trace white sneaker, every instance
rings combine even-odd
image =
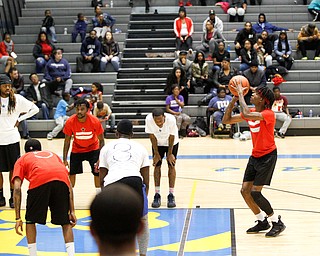
[[[48,134],[47,137],[48,140],[52,140],[53,138],[54,137],[50,134]]]

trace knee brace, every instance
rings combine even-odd
[[[271,215],[273,212],[273,210],[270,203],[269,202],[261,193],[262,192],[256,191],[251,191],[251,195],[255,202],[259,207],[262,211],[264,211],[267,215]]]

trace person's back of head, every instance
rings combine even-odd
[[[101,193],[97,195],[91,204],[90,209],[91,217],[92,221],[90,226],[91,232],[97,242],[100,252],[107,247],[108,251],[116,248],[118,252],[121,251],[122,246],[127,246],[131,244],[134,248],[130,248],[135,251],[135,238],[142,228],[141,220],[143,209],[143,200],[138,194],[138,193],[128,186],[123,184],[111,184],[104,189]]]

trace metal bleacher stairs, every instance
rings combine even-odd
[[[118,74],[114,72],[109,68],[106,73],[75,73],[75,59],[79,55],[80,43],[71,44],[71,32],[78,12],[83,12],[90,21],[94,13],[89,0],[49,0],[45,1],[35,0],[26,0],[26,8],[22,10],[22,15],[19,19],[19,24],[15,29],[16,33],[13,37],[16,51],[19,57],[19,63],[17,67],[24,76],[27,85],[29,73],[35,71],[35,66],[32,51],[44,14],[44,9],[50,9],[55,20],[58,41],[57,46],[65,49],[64,57],[71,63],[74,86],[88,86],[95,81],[101,82],[104,86],[104,101],[111,105],[117,122],[123,118],[128,118],[134,121],[135,137],[145,137],[144,128],[144,117],[155,107],[164,107],[165,96],[163,90],[167,76],[171,69],[174,58],[175,42],[173,31],[173,20],[177,17],[178,9],[178,0],[151,1],[150,13],[145,14],[142,0],[134,0],[134,8],[129,8],[127,0],[120,0],[114,1],[114,8],[106,7],[102,9],[115,17],[117,21],[115,27],[121,29],[122,33],[114,34],[115,38],[119,43],[122,52],[121,67]],[[293,0],[264,0],[261,6],[248,6],[245,21],[257,22],[259,13],[265,13],[268,20],[275,25],[294,29],[294,32],[288,32],[288,37],[294,50],[293,54],[295,61],[292,69],[285,78],[288,81],[281,85],[281,92],[289,99],[289,108],[301,110],[305,117],[300,119],[294,118],[287,134],[292,135],[307,135],[320,134],[320,118],[316,117],[320,115],[320,61],[313,61],[312,56],[313,52],[308,51],[309,60],[301,62],[301,56],[296,51],[296,39],[301,27],[312,20],[305,5],[296,5]],[[193,19],[194,23],[193,48],[201,43],[202,27],[203,20],[207,17],[209,9],[215,9],[217,16],[224,21],[224,35],[231,47],[231,60],[236,59],[233,41],[237,33],[232,30],[243,27],[243,23],[230,23],[220,7],[214,7],[215,0],[207,0],[208,7],[198,6],[198,0],[193,0],[192,3],[197,6],[187,7],[187,15]],[[54,126],[54,120],[28,120],[29,129],[32,135],[43,136]],[[185,107],[185,112],[194,118],[198,116],[205,116],[206,106],[197,107],[197,101],[204,96],[200,94],[190,94],[189,99],[189,105]],[[233,66],[238,67],[240,62],[232,61]],[[310,108],[313,110],[313,117],[308,117]],[[64,28],[68,29],[68,35],[63,35]],[[159,14],[153,14],[156,8]]]

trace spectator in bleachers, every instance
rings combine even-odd
[[[179,6],[182,7],[184,6],[184,2],[183,0],[179,0]],[[185,5],[186,6],[192,6],[192,4],[190,0],[187,0],[186,4]]]
[[[273,92],[275,97],[275,100],[272,106],[272,110],[273,110],[275,114],[276,119],[284,123],[282,125],[278,132],[276,131],[275,130],[275,135],[282,138],[285,138],[285,134],[292,120],[289,110],[287,106],[288,105],[288,101],[286,97],[282,95],[281,94],[280,88],[277,86],[273,88]]]
[[[243,74],[248,80],[250,85],[250,87],[254,88],[260,86],[266,86],[267,83],[265,73],[265,72],[257,67],[259,66],[257,60],[253,60],[250,64],[250,68],[244,71]],[[251,104],[250,101],[250,99],[252,95],[252,90],[248,90],[250,91],[244,97],[247,104]]]
[[[215,10],[211,9],[209,12],[209,17],[206,18],[203,23],[203,32],[206,32],[207,28],[206,29],[207,21],[211,21],[213,25],[215,30],[218,30],[221,34],[223,31],[223,24],[222,20],[218,17],[216,15]]]
[[[306,50],[315,50],[314,60],[320,60],[319,54],[320,52],[320,34],[318,29],[314,23],[309,23],[311,24],[304,25],[301,29],[297,39],[298,41],[298,48],[301,52],[302,56],[302,60],[306,60],[308,59]]]
[[[100,14],[97,18],[97,22],[93,24],[93,29],[96,31],[97,37],[100,41],[102,41],[104,37],[105,39],[106,32],[111,31],[111,29],[108,25],[105,19],[104,18],[103,14]]]
[[[192,52],[192,35],[194,31],[193,24],[193,22],[191,18],[187,17],[186,13],[186,9],[184,7],[180,7],[179,10],[179,17],[174,20],[174,32],[176,36],[176,50],[178,51],[178,55],[181,50],[189,50],[189,52]]]
[[[101,54],[100,69],[101,73],[106,71],[106,67],[108,63],[112,63],[111,64],[116,72],[119,70],[120,62],[120,57],[119,59],[120,51],[119,44],[114,39],[113,35],[111,31],[107,32],[102,42],[101,47]]]
[[[76,39],[78,34],[79,34],[81,38],[81,42],[83,42],[86,36],[86,33],[88,22],[86,18],[83,13],[78,13],[77,18],[78,18],[76,22],[75,23],[74,28],[72,34],[72,43],[76,43]]]
[[[274,46],[272,42],[269,38],[268,36],[268,32],[264,30],[258,38],[262,38],[262,44],[265,50],[264,59],[265,59],[266,67],[271,66],[272,64],[272,58],[273,60],[272,54],[273,48]]]
[[[93,82],[91,86],[91,92],[90,94],[92,98],[95,98],[95,102],[102,101],[103,99],[103,88],[101,84],[102,83],[97,82]]]
[[[101,33],[101,37],[104,38],[105,33],[108,31],[112,31],[113,26],[116,22],[116,19],[111,16],[111,15],[107,13],[103,13],[100,6],[96,6],[95,9],[95,16],[92,20],[93,27],[95,28],[97,27],[96,31],[97,30],[98,30],[99,24],[102,21],[99,21],[100,14],[101,15],[103,15],[103,19],[105,22],[106,28],[102,29],[99,29],[100,30],[99,37]],[[98,36],[98,33],[97,34]]]
[[[212,60],[212,55],[216,50],[218,47],[218,43],[226,40],[220,31],[215,29],[211,20],[208,20],[206,24],[206,31],[203,33],[202,38],[201,45],[196,47],[196,50],[204,52],[204,53],[209,52],[209,55],[208,60]]]
[[[229,21],[234,23],[237,16],[238,22],[244,22],[244,16],[247,8],[247,4],[246,0],[228,0],[229,4],[229,8],[227,12],[229,15]]]
[[[253,47],[254,49],[257,53],[257,57],[259,66],[265,66],[265,62],[264,58],[265,50],[263,44],[263,39],[260,37],[258,37],[256,42]]]
[[[52,131],[47,134],[47,139],[50,140],[51,140],[59,134],[59,133],[63,128],[66,121],[69,117],[66,112],[67,112],[73,109],[74,105],[73,104],[69,105],[68,103],[70,99],[70,94],[68,93],[63,93],[62,95],[62,99],[58,102],[54,116],[55,121],[56,125]]]
[[[170,95],[171,93],[171,89],[174,84],[178,84],[179,85],[180,93],[184,98],[184,101],[185,105],[188,105],[188,100],[189,90],[190,86],[188,87],[186,74],[185,73],[184,69],[180,67],[174,67],[167,77],[166,86],[164,90],[167,95]]]
[[[270,39],[274,42],[278,37],[278,35],[274,32],[279,31],[293,31],[292,29],[284,28],[273,25],[266,20],[266,16],[264,13],[260,13],[258,17],[258,22],[252,26],[253,30],[257,33],[255,34],[261,34],[264,30],[268,32]]]
[[[171,86],[171,95],[170,95],[166,97],[166,111],[171,114],[176,118],[176,122],[180,136],[182,137],[186,137],[186,130],[191,121],[191,118],[186,114],[181,112],[184,106],[184,99],[182,95],[180,95],[180,90],[179,85],[175,84]]]
[[[103,7],[103,5],[102,0],[92,0],[91,3],[91,7],[94,7],[95,9],[96,6]]]
[[[4,73],[8,73],[11,67],[12,69],[15,65],[15,60],[13,56],[11,56],[12,51],[14,54],[14,44],[11,38],[11,34],[6,32],[3,37],[4,39],[0,44],[0,63],[3,63],[5,67],[4,69]]]
[[[33,55],[36,60],[36,73],[42,73],[43,69],[46,65],[50,58],[55,47],[52,43],[48,40],[46,32],[43,31],[38,34],[38,38],[33,48]]]
[[[255,61],[258,63],[258,59],[256,50],[253,48],[252,41],[250,40],[246,40],[244,44],[244,48],[241,49],[240,54],[241,58],[240,71],[244,71],[250,68],[250,63],[254,61]],[[258,64],[258,65],[260,67],[258,68],[263,70],[264,68]]]
[[[230,59],[230,51],[229,53],[226,49],[225,51],[225,43],[223,42],[219,42],[218,47],[218,49],[214,52],[212,54],[213,64],[212,69],[213,73],[218,72],[221,68],[221,66],[222,60],[226,58]]]
[[[12,88],[14,92],[15,93],[19,94],[25,97],[26,95],[26,93],[24,89],[24,79],[23,77],[15,67],[13,68],[11,68],[8,73],[9,77],[12,82]]]
[[[101,50],[101,44],[99,40],[97,39],[95,30],[91,30],[89,36],[82,42],[81,49],[80,51],[82,56],[81,57],[77,57],[76,62],[77,60],[77,72],[83,72],[84,70],[84,65],[87,63],[92,63],[93,65],[91,72],[99,72],[100,61],[100,57],[99,57]]]
[[[106,129],[106,122],[109,122],[110,120],[110,131],[113,132],[115,131],[115,116],[112,112],[112,111],[110,107],[107,103],[103,103],[102,101],[99,101],[94,104],[93,115],[97,117],[102,124],[103,128]],[[107,132],[107,130],[104,131]]]
[[[50,109],[52,109],[53,105],[52,98],[48,85],[45,83],[40,81],[37,74],[35,73],[31,73],[33,74],[30,74],[29,78],[31,82],[30,86],[27,88],[26,93],[26,98],[31,101],[39,108],[42,110],[43,119],[47,120],[49,119]],[[35,119],[35,116],[32,118]]]
[[[212,114],[218,128],[218,131],[222,131],[225,128],[223,122],[222,124],[222,119],[224,115],[226,109],[232,99],[232,96],[226,94],[226,89],[220,86],[217,90],[217,96],[211,99],[208,105],[208,110],[207,108],[208,113]]]
[[[288,70],[290,70],[293,64],[294,60],[291,55],[292,53],[292,48],[290,43],[287,37],[287,35],[286,31],[281,31],[279,35],[279,39],[275,41],[274,46],[274,52],[276,55],[276,60],[278,61],[279,65],[284,67]]]
[[[48,82],[47,84],[50,90],[51,94],[59,94],[60,97],[62,94],[61,90],[62,90],[67,93],[69,93],[72,86],[73,82],[71,78],[71,68],[67,60],[63,58],[63,50],[59,48],[58,48],[53,51],[53,57],[50,59],[45,67],[44,82]]]
[[[145,0],[145,13],[149,13],[150,5],[148,0]],[[132,7],[133,7],[134,2],[132,1],[134,0],[129,0],[129,6]]]
[[[308,7],[308,10],[310,14],[314,16],[313,22],[320,21],[320,0],[312,0]]]
[[[51,11],[49,10],[45,10],[45,17],[42,23],[42,31],[46,32],[47,34],[51,36],[51,39],[53,43],[57,43],[56,33],[55,28],[55,23],[53,17],[51,15]]]
[[[256,34],[254,30],[253,31],[251,22],[246,22],[244,26],[244,29],[240,30],[237,35],[234,42],[235,46],[235,49],[237,56],[240,56],[240,51],[244,46],[244,44],[246,40],[250,40],[252,45],[254,45],[256,41]]]
[[[192,71],[191,69],[192,65],[193,62],[187,59],[187,52],[183,50],[179,52],[179,58],[173,61],[173,67],[179,67],[184,70],[187,80],[187,86],[189,89],[191,85]],[[187,103],[186,99],[185,100]]]
[[[205,90],[208,90],[208,78],[209,70],[208,63],[206,63],[204,53],[200,51],[197,51],[196,54],[194,61],[191,68],[192,72],[192,82],[191,91],[197,93],[197,89],[200,89],[200,93],[204,93]]]
[[[259,6],[260,5],[262,4],[262,0],[250,0],[250,5],[256,5],[256,1],[257,2]]]

